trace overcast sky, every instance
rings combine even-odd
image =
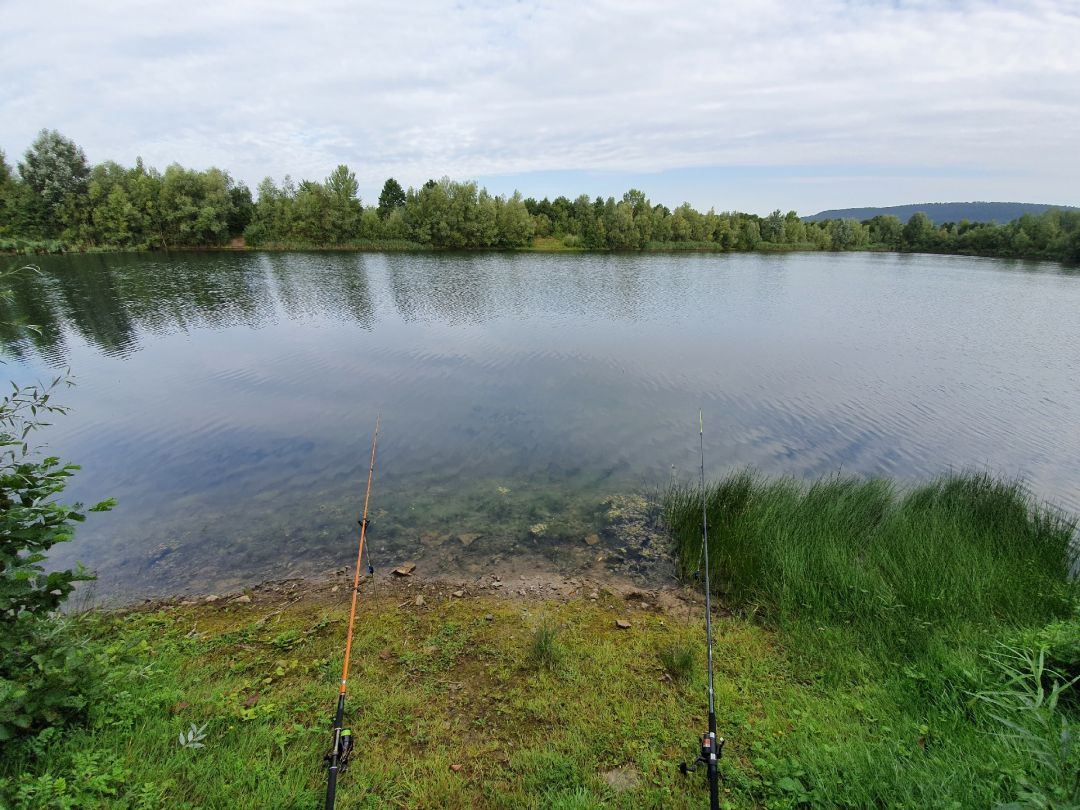
[[[92,163],[110,158],[129,165],[139,154],[151,165],[219,166],[253,186],[264,176],[323,179],[338,162],[355,169],[364,199],[373,200],[387,175],[411,186],[441,175],[478,179],[494,191],[542,195],[613,194],[638,186],[657,202],[765,212],[777,207],[811,213],[824,208],[972,199],[1080,204],[1080,0],[877,2],[873,0],[705,0],[653,2],[389,2],[256,1],[70,3],[0,2],[5,35],[0,57],[0,146],[13,164],[41,127],[57,128],[84,147]]]

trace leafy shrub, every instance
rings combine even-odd
[[[34,431],[44,426],[43,417],[65,411],[51,402],[52,390],[65,380],[59,377],[49,386],[16,387],[0,401],[0,742],[25,733],[81,715],[86,708],[96,654],[72,632],[71,623],[53,616],[78,582],[94,578],[80,566],[72,570],[46,572],[42,564],[50,547],[73,538],[73,525],[85,518],[82,504],[65,505],[56,501],[68,479],[78,468],[54,457],[40,458],[28,441]],[[88,511],[103,511],[112,507],[112,501],[102,501]]]
[[[999,736],[1018,751],[1021,761],[1028,763],[1027,772],[1015,777],[1017,800],[1009,807],[1058,808],[1080,808],[1080,747],[1077,743],[1077,722],[1061,709],[1066,696],[1074,692],[1080,676],[1068,679],[1047,667],[1045,647],[1035,650],[1004,647],[992,660],[1005,678],[1004,684],[995,690],[981,692],[975,696],[990,708],[991,716],[1000,723]]]

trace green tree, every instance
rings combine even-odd
[[[16,197],[16,181],[12,174],[11,168],[7,162],[5,153],[0,148],[0,236],[9,236],[17,232],[17,219],[15,215]]]
[[[786,240],[786,228],[787,222],[779,209],[777,209],[761,221],[760,228],[761,238],[765,241],[776,244],[783,244]]]
[[[693,237],[693,224],[691,218],[694,211],[688,203],[684,203],[674,210],[671,220],[671,238],[676,242],[689,242]]]
[[[1076,228],[1068,237],[1064,244],[1061,252],[1061,256],[1063,260],[1073,264],[1080,264],[1080,228]]]
[[[491,247],[498,244],[500,235],[499,220],[500,210],[503,206],[503,200],[494,197],[485,189],[480,189],[477,196],[477,206],[474,229],[476,241],[475,247]]]
[[[377,212],[381,220],[385,220],[395,210],[404,207],[406,202],[406,193],[397,180],[392,177],[386,180],[379,196]]]
[[[922,212],[915,212],[909,219],[903,229],[903,239],[905,246],[909,249],[916,249],[925,248],[934,232],[934,227],[928,216]]]
[[[740,250],[753,250],[760,240],[760,231],[758,223],[755,219],[751,219],[747,218],[742,221],[739,227],[737,245]]]
[[[333,241],[334,235],[332,217],[332,203],[329,192],[324,184],[311,181],[302,181],[297,188],[293,201],[286,240],[314,246],[329,244]]]
[[[128,171],[114,161],[107,161],[92,168],[88,189],[89,216],[79,236],[79,241],[99,245],[127,247],[139,244],[139,237],[143,229],[140,216],[127,191],[129,180]]]
[[[284,199],[284,194],[276,185],[271,177],[265,177],[256,188],[257,199],[250,221],[244,232],[245,241],[250,245],[255,246],[268,244],[283,238],[282,233],[286,216],[286,207],[292,203]]]
[[[892,249],[899,249],[903,241],[904,235],[904,227],[897,217],[890,215],[877,215],[868,222],[870,242],[886,246]]]
[[[530,243],[535,231],[534,221],[524,204],[520,194],[516,191],[510,198],[498,198],[499,205],[497,207],[498,244],[503,247],[512,248],[521,247]]]
[[[328,235],[331,242],[341,244],[359,238],[361,216],[363,209],[358,193],[359,186],[355,175],[345,164],[337,166],[325,182],[329,205],[328,218]]]
[[[28,149],[18,167],[20,176],[33,193],[36,205],[34,214],[43,232],[57,236],[60,231],[75,224],[85,209],[82,204],[88,189],[90,168],[84,151],[72,141],[55,130],[42,129]]]
[[[846,218],[830,221],[831,248],[835,250],[847,250],[865,246],[868,241],[868,230],[855,219]]]
[[[128,171],[126,191],[137,214],[140,231],[138,237],[139,243],[165,248],[167,244],[164,232],[164,223],[161,215],[162,175],[154,168],[146,169],[141,157],[136,159],[136,165]]]
[[[254,205],[252,193],[249,187],[244,182],[229,188],[231,208],[227,218],[228,236],[233,237],[242,235],[249,224],[254,214]]]
[[[232,206],[230,194],[231,180],[225,172],[215,168],[202,172],[186,169],[177,164],[167,167],[162,180],[160,211],[166,241],[169,246],[202,246],[223,244],[227,239],[229,232],[228,224]]]

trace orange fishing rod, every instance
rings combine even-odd
[[[344,712],[349,666],[360,580],[361,562],[365,544],[368,512],[381,414],[377,418],[372,444],[371,455],[362,518],[359,522],[360,526],[360,534],[351,601],[351,607],[346,640],[344,660],[334,724],[332,748],[325,758],[329,770],[325,809],[333,810],[335,803],[337,775],[347,767],[353,744],[351,730],[343,728]],[[369,564],[369,574],[373,572]]]

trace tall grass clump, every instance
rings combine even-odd
[[[745,470],[706,487],[711,579],[722,598],[771,624],[801,677],[816,684],[838,712],[832,719],[807,716],[788,738],[786,756],[761,763],[770,781],[795,803],[829,807],[1075,807],[1079,750],[1072,741],[1078,725],[1080,658],[1080,585],[1069,574],[1076,569],[1075,520],[1035,501],[1020,483],[973,473],[948,475],[906,491],[886,480],[831,476],[811,484],[765,478]],[[701,489],[676,485],[667,492],[665,507],[679,570],[686,577],[701,565]]]
[[[528,642],[528,660],[534,666],[552,671],[556,669],[562,658],[562,648],[558,640],[558,628],[554,623],[545,620],[533,630]]]
[[[711,576],[736,603],[757,607],[784,629],[808,628],[819,641],[855,642],[861,650],[885,658],[916,657],[925,652],[934,638],[971,634],[997,626],[1029,626],[1069,615],[1077,591],[1068,574],[1077,557],[1072,544],[1077,522],[1035,502],[1020,483],[973,473],[948,475],[904,493],[887,480],[832,476],[806,486],[790,479],[769,480],[744,470],[707,487]],[[696,572],[701,560],[701,492],[697,487],[675,485],[666,494],[666,513],[681,574]]]
[[[666,672],[673,681],[682,682],[689,681],[692,676],[695,665],[695,652],[694,648],[684,643],[677,643],[663,647],[658,653],[658,657]]]

